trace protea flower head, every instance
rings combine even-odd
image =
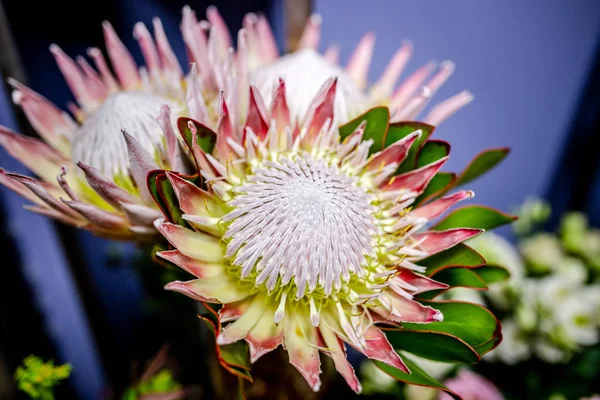
[[[251,362],[283,344],[290,360],[314,390],[320,389],[320,350],[329,355],[352,389],[359,392],[361,386],[345,355],[345,344],[406,374],[410,371],[378,325],[442,323],[444,316],[440,310],[415,300],[423,292],[444,290],[449,286],[425,276],[426,268],[418,261],[444,251],[483,231],[473,226],[430,231],[423,228],[457,202],[474,196],[471,191],[460,191],[419,207],[414,206],[447,160],[448,144],[434,142],[444,154],[414,158],[434,127],[423,123],[389,124],[389,109],[379,106],[340,127],[334,121],[340,80],[330,76],[313,98],[300,125],[290,123],[292,94],[283,90],[283,81],[274,89],[272,105],[267,108],[260,99],[260,94],[251,88],[249,112],[241,135],[234,129],[225,99],[216,133],[196,121],[181,118],[178,124],[200,171],[197,178],[166,171],[158,185],[164,193],[156,197],[170,221],[156,220],[155,225],[175,249],[159,252],[158,256],[195,275],[195,280],[171,282],[165,287],[206,303],[222,305],[215,324],[218,345],[224,346],[244,340],[248,343]]]
[[[151,222],[161,215],[147,189],[146,174],[153,169],[163,168],[186,172],[189,157],[182,152],[170,118],[189,114],[211,126],[216,123],[220,101],[219,91],[225,90],[235,96],[237,91],[231,50],[221,57],[222,47],[215,40],[223,35],[210,35],[213,39],[204,44],[211,55],[210,71],[203,67],[203,75],[199,76],[196,65],[192,64],[189,73],[185,75],[169,43],[159,19],[154,18],[154,39],[144,24],[138,22],[134,29],[134,37],[138,40],[146,65],[140,69],[108,21],[103,24],[105,40],[114,75],[99,49],[93,47],[87,52],[95,65],[95,70],[84,57],[70,58],[55,44],[50,49],[77,103],[69,104],[70,116],[42,96],[15,80],[8,80],[14,89],[13,100],[21,106],[30,122],[42,140],[19,135],[5,127],[0,127],[0,144],[38,176],[40,180],[0,170],[0,182],[35,203],[30,209],[69,224],[88,229],[100,235],[121,239],[142,239],[157,234]],[[208,14],[213,27],[202,26],[207,32],[224,26],[220,16],[211,9]],[[181,29],[186,38],[187,27],[185,18]],[[205,36],[205,32],[198,32],[196,42]],[[205,59],[192,57],[192,61],[201,61]],[[214,124],[205,121],[214,117]]]
[[[435,93],[454,72],[454,64],[450,61],[444,61],[438,66],[433,62],[424,65],[398,85],[398,80],[412,54],[412,44],[406,40],[394,55],[380,78],[373,84],[368,84],[367,77],[375,41],[375,35],[369,32],[360,41],[345,68],[338,65],[338,50],[334,44],[322,55],[317,50],[320,40],[321,18],[318,14],[312,15],[306,25],[297,50],[288,54],[280,54],[271,28],[265,16],[249,13],[243,18],[243,27],[238,33],[236,53],[231,49],[232,39],[224,22],[214,7],[207,9],[208,21],[199,21],[192,10],[187,7],[183,10],[182,32],[190,58],[198,65],[201,84],[205,88],[224,88],[233,128],[242,134],[249,108],[258,95],[266,107],[277,107],[276,101],[280,92],[288,92],[289,122],[293,129],[303,125],[311,102],[327,79],[333,76],[337,77],[337,94],[334,101],[335,123],[346,122],[372,107],[380,105],[388,106],[392,121],[413,120],[420,114]],[[470,92],[464,91],[434,106],[422,121],[436,126],[471,101],[473,97]],[[206,126],[214,127],[217,114],[203,111],[191,116]],[[228,65],[219,72],[215,66]]]

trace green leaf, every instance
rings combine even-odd
[[[505,268],[501,266],[488,264],[471,270],[475,272],[489,285],[498,282],[504,281],[510,277],[510,272]]]
[[[149,191],[159,207],[165,216],[169,221],[189,228],[189,224],[182,217],[183,213],[180,208],[176,195],[166,175],[166,171],[162,170],[154,170],[149,173],[147,179]]]
[[[386,336],[394,348],[406,351],[421,357],[442,362],[473,364],[479,362],[480,358],[476,351],[463,341],[453,336],[440,332],[414,331],[399,329],[385,330]]]
[[[506,214],[489,207],[478,205],[470,205],[459,208],[455,210],[432,228],[434,230],[445,230],[453,228],[476,228],[489,230],[514,221],[518,218],[512,215]]]
[[[365,131],[363,135],[363,140],[367,140],[372,139],[374,142],[370,149],[370,153],[374,153],[384,149],[383,145],[388,129],[390,116],[388,107],[375,107],[349,122],[339,127],[340,138],[343,140],[356,130],[357,127],[364,121],[366,121]]]
[[[423,193],[415,200],[415,206],[435,198],[442,194],[446,188],[453,183],[456,178],[456,174],[447,172],[438,172],[430,182]]]
[[[489,351],[487,346],[500,335],[500,324],[493,314],[488,310],[482,306],[466,302],[446,301],[422,301],[423,303],[441,311],[444,318],[442,322],[432,322],[427,324],[403,323],[403,328],[418,331],[430,331],[443,332],[460,338],[481,355],[484,350]]]
[[[454,186],[462,185],[475,179],[484,174],[493,168],[507,156],[510,150],[507,148],[496,148],[492,149],[488,149],[475,156],[475,157],[463,171],[459,176]]]
[[[435,127],[421,122],[411,121],[404,121],[400,122],[390,123],[387,134],[385,138],[384,147],[387,147],[414,132],[420,129],[422,133],[421,137],[414,143],[412,149],[416,152],[421,146],[431,135]]]
[[[476,273],[473,270],[462,267],[455,267],[451,268],[445,268],[439,270],[430,277],[439,282],[445,283],[452,287],[464,287],[482,290],[487,290],[488,288],[484,280]]]
[[[408,374],[394,367],[379,361],[374,361],[375,365],[384,372],[396,379],[404,383],[433,388],[446,392],[455,399],[461,400],[461,397],[447,388],[441,383],[432,377],[423,370],[414,362],[407,357],[402,355],[403,360],[411,373]]]
[[[388,133],[385,139],[385,148],[417,130],[421,130],[422,132],[421,136],[412,145],[406,158],[396,171],[396,175],[416,169],[415,168],[418,152],[431,135],[435,128],[432,126],[421,122],[405,121],[391,124],[388,130]]]
[[[469,268],[481,266],[485,264],[485,259],[478,253],[467,245],[461,243],[453,247],[419,261],[419,265],[425,266],[427,268],[426,275],[430,276],[440,269],[446,267],[465,267]]]
[[[434,162],[446,156],[450,153],[450,144],[444,141],[438,140],[431,140],[426,142],[425,142],[421,149],[417,152],[417,159],[416,168],[419,168]]]
[[[181,135],[190,150],[192,150],[193,140],[193,136],[191,130],[189,129],[188,122],[191,122],[197,128],[196,138],[196,142],[204,152],[211,154],[216,143],[217,136],[215,132],[201,123],[190,118],[180,117],[177,121],[177,125]]]
[[[250,371],[250,359],[248,347],[245,341],[240,341],[223,346],[215,344],[217,356],[222,367],[234,375],[252,382],[253,380]],[[206,324],[210,331],[214,334],[216,339],[216,334],[221,331],[221,325],[216,311],[207,304],[203,303],[208,312],[203,314],[198,315]]]

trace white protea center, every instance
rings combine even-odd
[[[305,49],[283,56],[273,63],[252,72],[251,77],[251,83],[255,84],[268,108],[273,103],[273,87],[279,78],[285,78],[287,92],[294,94],[286,99],[291,112],[292,121],[304,118],[310,104],[315,97],[326,80],[332,77],[337,77],[337,93],[334,104],[334,114],[336,123],[347,121],[348,117],[354,115],[364,108],[367,101],[366,97],[354,82],[340,66],[331,63],[314,49]]]
[[[164,136],[157,119],[161,106],[171,103],[167,99],[148,93],[140,91],[129,91],[110,94],[99,107],[85,116],[85,120],[75,133],[72,145],[72,157],[75,162],[82,162],[99,170],[108,178],[120,174],[128,175],[129,167],[129,161],[127,147],[123,137],[122,130],[133,136],[150,155],[155,156],[157,151],[164,147]]]
[[[228,204],[236,209],[222,219],[227,222],[231,221],[224,238],[232,240],[227,245],[227,256],[232,257],[234,265],[241,267],[241,277],[246,278],[255,270],[256,286],[266,283],[267,290],[272,291],[278,283],[286,286],[293,278],[296,289],[296,298],[301,298],[307,290],[309,294],[318,287],[322,288],[325,296],[341,290],[342,284],[348,282],[352,273],[362,277],[367,256],[374,256],[373,245],[373,234],[378,230],[373,215],[372,196],[357,184],[357,178],[342,173],[336,165],[331,165],[323,159],[316,159],[306,153],[293,157],[282,157],[277,161],[267,161],[249,176],[246,183],[235,189],[239,194]]]

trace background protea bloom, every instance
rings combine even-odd
[[[389,111],[383,108],[376,109],[339,128],[333,123],[338,80],[330,77],[310,104],[301,128],[297,130],[266,121],[285,119],[289,96],[276,89],[274,105],[268,110],[251,106],[243,137],[237,137],[228,114],[222,114],[217,133],[190,119],[180,119],[179,125],[205,181],[165,171],[162,181],[153,175],[149,178],[164,192],[155,197],[171,221],[157,220],[156,227],[176,249],[157,253],[162,258],[195,275],[197,280],[171,282],[165,287],[200,301],[222,305],[216,324],[218,345],[224,346],[244,340],[249,344],[251,362],[282,344],[286,349],[290,360],[314,390],[320,387],[320,350],[329,355],[352,389],[358,392],[362,389],[345,355],[344,342],[366,355],[407,373],[409,369],[377,325],[441,323],[445,315],[439,310],[415,300],[416,296],[428,291],[442,291],[449,286],[424,276],[426,269],[418,261],[450,248],[482,231],[473,227],[429,231],[422,228],[457,202],[472,197],[472,191],[460,191],[420,207],[412,208],[449,157],[443,154],[419,159],[426,164],[416,167],[415,154],[433,128],[421,123],[388,125]]]
[[[370,85],[367,78],[375,40],[374,34],[368,33],[361,39],[345,68],[338,65],[338,49],[333,45],[322,55],[317,52],[320,38],[321,18],[317,13],[309,19],[296,51],[282,56],[279,51],[269,24],[264,16],[250,13],[245,16],[238,38],[238,92],[226,100],[230,106],[235,126],[243,127],[249,82],[261,93],[268,108],[274,103],[273,88],[280,77],[285,78],[288,92],[295,94],[289,98],[292,122],[300,122],[308,109],[310,102],[324,82],[331,76],[338,76],[338,95],[334,102],[336,122],[343,123],[374,106],[385,105],[389,107],[392,121],[414,120],[425,107],[433,95],[454,72],[454,64],[447,60],[438,66],[433,62],[424,65],[398,85],[398,80],[412,53],[412,44],[406,41],[394,55],[379,79]],[[224,59],[232,41],[228,31],[214,8],[210,8],[207,14],[214,29],[209,36],[205,21],[197,21],[190,10],[184,11],[182,31],[189,52],[197,63],[203,79],[209,80],[216,75],[210,60]],[[434,106],[423,121],[436,126],[474,98],[468,91],[464,91]],[[213,54],[205,43],[215,42]]]
[[[142,239],[146,236],[157,234],[151,222],[160,215],[147,189],[146,176],[151,169],[166,168],[185,172],[186,157],[182,154],[171,123],[171,115],[187,115],[186,87],[190,98],[198,88],[197,75],[193,67],[186,86],[182,70],[171,48],[159,19],[154,19],[154,39],[142,22],[135,25],[134,34],[139,43],[146,63],[146,67],[138,68],[131,55],[108,22],[103,23],[106,46],[116,77],[112,74],[100,50],[92,47],[88,52],[97,69],[92,68],[82,56],[74,61],[55,45],[49,47],[77,103],[68,105],[74,119],[37,93],[16,81],[8,80],[14,88],[13,99],[22,109],[42,140],[20,135],[4,127],[0,127],[0,144],[38,176],[40,180],[0,171],[0,182],[35,203],[30,209],[34,211],[111,238],[127,239],[131,238]],[[193,101],[188,108],[194,111],[199,105]]]

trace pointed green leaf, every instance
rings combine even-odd
[[[421,136],[412,145],[406,158],[396,171],[396,174],[404,173],[415,169],[418,152],[431,135],[435,128],[433,126],[421,122],[407,121],[390,124],[388,131],[388,133],[385,139],[385,148],[417,130],[421,130],[422,132]]]
[[[390,123],[387,134],[385,138],[384,147],[387,147],[414,132],[418,130],[422,130],[422,136],[412,145],[411,152],[414,148],[416,155],[416,152],[421,146],[431,135],[435,127],[426,123],[414,121],[404,121],[400,122]]]
[[[518,218],[512,215],[506,214],[489,207],[478,205],[470,205],[459,208],[455,210],[432,228],[435,230],[443,230],[455,228],[475,228],[488,230],[512,222]]]
[[[222,367],[231,373],[250,382],[253,381],[250,371],[250,360],[248,347],[245,341],[239,341],[234,343],[222,346],[215,344],[217,356]],[[198,315],[206,324],[210,331],[216,336],[221,330],[221,326],[220,321],[216,312],[210,305],[203,303],[207,312]]]
[[[510,277],[510,272],[505,268],[501,266],[488,264],[474,269],[472,271],[476,272],[488,285],[506,280]]]
[[[444,319],[440,322],[432,322],[427,324],[403,323],[403,328],[418,331],[430,331],[443,332],[457,337],[461,339],[474,349],[481,355],[483,350],[487,350],[487,345],[497,337],[500,336],[500,324],[494,315],[487,309],[479,305],[465,302],[449,301],[422,301],[423,303],[441,311]]]
[[[473,272],[475,270],[462,267],[451,267],[449,268],[442,268],[437,270],[431,277],[433,279],[451,286],[449,288],[460,287],[470,288],[474,290],[488,290],[486,283],[477,273]],[[449,289],[443,289],[439,290],[434,290],[419,294],[419,299],[432,299]]]
[[[447,388],[441,383],[432,377],[423,370],[414,362],[408,357],[402,354],[402,358],[411,373],[408,374],[394,367],[379,361],[374,361],[378,368],[392,377],[404,383],[428,387],[444,391],[457,400],[462,400],[461,397]]]
[[[154,170],[149,173],[147,179],[148,186],[150,193],[168,221],[178,224],[185,227],[190,227],[188,223],[182,217],[183,213],[179,206],[178,200],[168,178],[167,178],[165,170]]]
[[[480,358],[476,351],[463,341],[451,335],[441,332],[414,331],[399,329],[385,330],[387,338],[395,349],[403,350],[424,358],[442,362],[473,364],[479,362]]]
[[[447,156],[450,152],[450,144],[444,141],[438,140],[430,140],[425,142],[421,149],[417,152],[417,159],[416,168],[419,168],[434,162],[442,158]]]
[[[375,107],[349,122],[339,127],[340,138],[343,140],[356,130],[357,127],[364,121],[366,121],[365,131],[363,135],[363,140],[367,140],[372,139],[374,142],[370,149],[370,153],[374,153],[383,149],[383,145],[388,128],[390,115],[388,107]]]
[[[439,270],[430,277],[439,282],[445,283],[452,287],[464,287],[482,290],[487,290],[488,288],[485,282],[478,274],[467,268],[459,267],[455,267],[451,268],[444,268]]]
[[[415,205],[419,205],[423,203],[438,197],[451,185],[456,178],[456,174],[448,172],[438,172],[430,182],[423,193],[415,200]]]
[[[205,153],[211,154],[216,143],[217,136],[215,132],[201,123],[190,118],[180,117],[177,121],[177,125],[181,135],[190,150],[192,149],[192,144],[193,136],[188,124],[190,122],[197,128],[196,139],[197,143]]]
[[[492,149],[488,149],[480,153],[474,158],[460,175],[454,185],[456,186],[462,185],[475,179],[484,174],[493,168],[507,156],[510,150],[507,148],[496,148]]]
[[[485,259],[478,253],[467,245],[461,243],[453,247],[419,261],[418,264],[426,267],[426,275],[430,276],[442,268],[455,267],[464,267],[471,268],[481,266],[485,264]]]

